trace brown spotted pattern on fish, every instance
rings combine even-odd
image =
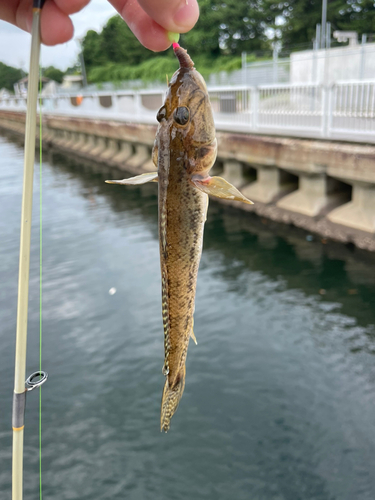
[[[158,172],[119,181],[107,181],[113,183],[129,185],[158,180],[158,213],[162,298],[162,313],[164,333],[164,358],[163,373],[166,378],[162,397],[160,426],[166,433],[169,429],[171,419],[177,408],[185,387],[185,364],[190,336],[195,341],[193,329],[193,319],[197,278],[202,249],[204,224],[206,219],[208,200],[208,195],[251,203],[236,188],[220,177],[210,177],[208,173],[215,161],[217,146],[212,111],[205,82],[202,77],[195,69],[193,63],[185,50],[175,43],[174,50],[181,66],[171,79],[164,103],[157,115],[159,124],[152,156]]]

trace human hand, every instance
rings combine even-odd
[[[167,31],[182,33],[189,31],[195,24],[199,15],[199,8],[196,0],[108,0],[120,14],[138,39],[144,46],[154,51],[166,50],[171,44],[167,36]],[[88,4],[90,0],[47,0],[43,8],[41,16],[41,34],[42,42],[46,45],[54,45],[68,41],[73,37],[74,30],[72,22],[69,16],[81,10]],[[32,16],[32,0],[0,0],[0,19],[11,23],[26,31],[31,32]]]

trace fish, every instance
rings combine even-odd
[[[179,44],[173,43],[173,50],[179,62],[179,67],[170,80],[164,102],[157,114],[158,127],[152,153],[153,162],[157,168],[156,172],[146,173],[123,180],[105,182],[123,185],[136,185],[148,182],[158,182],[158,222],[162,292],[162,314],[164,334],[164,362],[162,371],[165,377],[161,406],[160,429],[165,432],[169,431],[171,419],[176,411],[184,391],[185,384],[187,352],[190,338],[197,344],[193,329],[197,275],[202,252],[203,234],[208,208],[208,195],[219,198],[239,201],[249,204],[253,204],[233,186],[223,178],[209,175],[209,171],[215,162],[217,154],[217,143],[213,115],[206,84],[187,52]]]

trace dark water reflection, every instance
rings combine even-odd
[[[105,176],[88,167],[75,165],[64,159],[45,155],[44,176],[44,304],[44,366],[51,378],[43,390],[43,443],[44,497],[54,499],[162,499],[363,500],[375,497],[375,411],[375,356],[375,260],[373,255],[334,244],[306,240],[306,233],[264,221],[212,203],[209,210],[196,301],[195,330],[199,345],[189,347],[185,395],[167,436],[159,433],[159,407],[163,380],[161,369],[163,356],[157,230],[156,185],[131,188],[104,185]],[[0,381],[0,498],[10,498],[10,423],[14,349],[22,163],[22,149],[0,138],[0,243],[1,302],[0,319]],[[38,397],[31,394],[28,400],[25,457],[25,498],[36,498],[38,487]],[[38,234],[34,230],[32,242],[28,372],[38,368]],[[37,230],[38,208],[35,202],[34,226]]]

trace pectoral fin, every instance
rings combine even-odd
[[[152,173],[147,173],[126,179],[120,180],[107,180],[104,182],[111,184],[132,185],[137,185],[144,184],[148,182],[158,182],[158,175],[157,171]]]
[[[224,199],[239,201],[249,204],[253,204],[253,202],[249,200],[244,196],[231,184],[224,179],[220,177],[194,178],[193,176],[192,181],[196,187],[206,194],[216,197]]]

